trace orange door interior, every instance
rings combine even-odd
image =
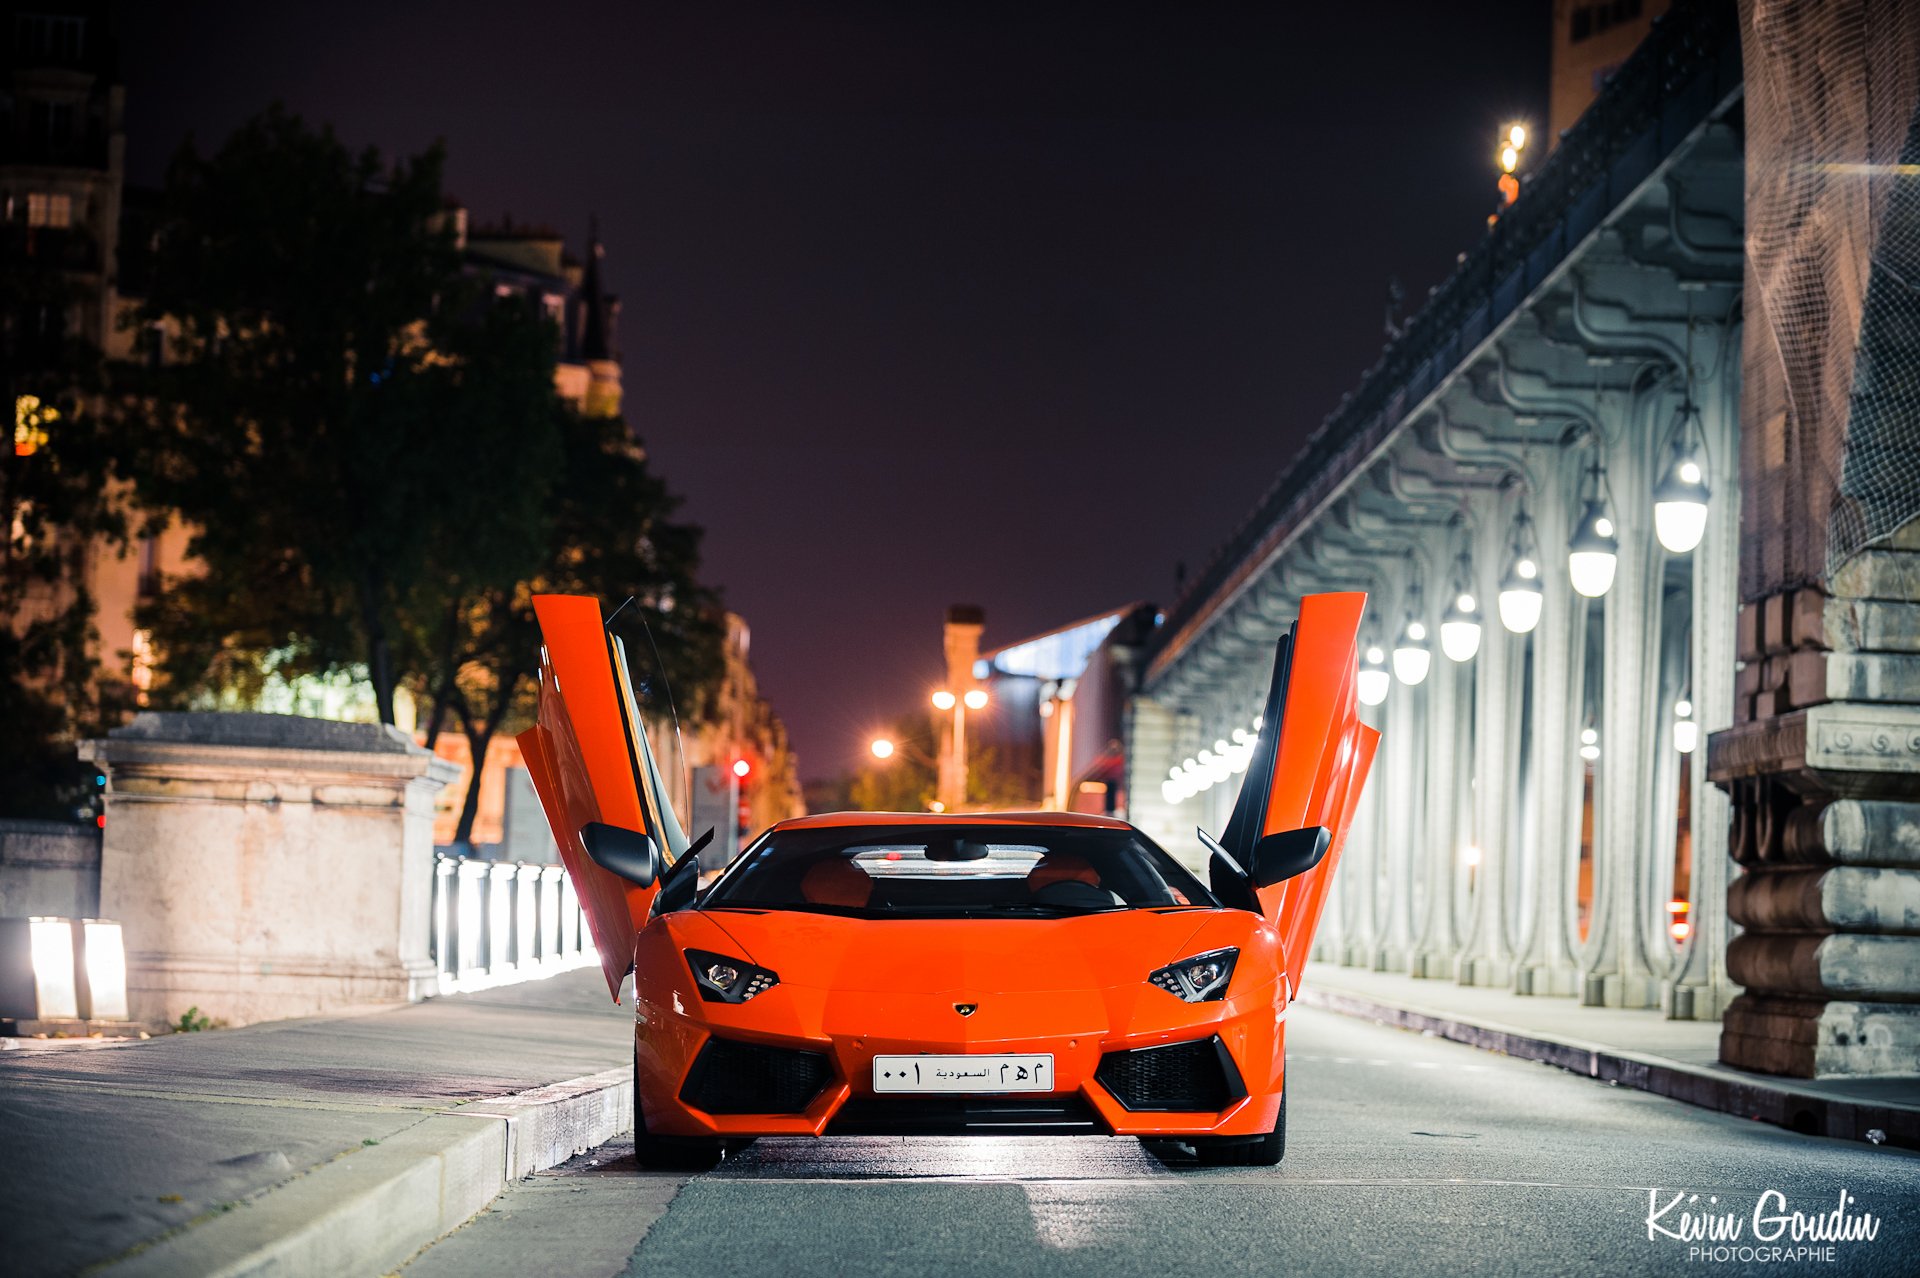
[[[580,837],[581,828],[595,821],[652,835],[668,865],[685,851],[688,843],[669,803],[634,697],[622,646],[603,625],[599,601],[587,596],[541,595],[533,601],[543,640],[536,724],[517,738],[562,858],[576,890],[610,988],[617,1002],[623,977],[632,969],[634,940],[659,887],[640,887],[592,862]]]
[[[1222,843],[1247,866],[1253,846],[1262,836],[1320,825],[1332,833],[1328,851],[1315,868],[1277,885],[1256,889],[1262,910],[1282,935],[1289,980],[1297,990],[1346,837],[1374,756],[1380,734],[1359,720],[1356,695],[1357,639],[1367,599],[1362,591],[1305,596],[1292,634],[1281,639],[1259,741]]]

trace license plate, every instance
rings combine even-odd
[[[1019,1055],[880,1055],[873,1058],[872,1085],[875,1093],[976,1093],[1049,1092],[1054,1086],[1053,1056],[1049,1054]]]

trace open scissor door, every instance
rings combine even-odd
[[[684,854],[689,843],[672,809],[640,716],[621,643],[604,626],[598,600],[588,596],[540,595],[533,601],[543,640],[536,724],[517,738],[567,871],[572,879],[615,1001],[624,977],[632,968],[635,935],[646,919],[659,880],[642,887],[593,862],[580,835],[584,827],[598,822],[652,837],[666,866]]]
[[[1312,868],[1271,886],[1251,886],[1261,911],[1281,933],[1291,987],[1297,991],[1337,863],[1375,752],[1379,733],[1359,720],[1355,690],[1358,636],[1366,600],[1364,592],[1306,595],[1296,625],[1277,644],[1275,667],[1256,747],[1220,847],[1244,872],[1254,869],[1257,846],[1265,836],[1323,827],[1330,833],[1324,854]]]

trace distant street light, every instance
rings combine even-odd
[[[1378,706],[1388,697],[1391,680],[1386,664],[1385,655],[1379,646],[1375,645],[1367,648],[1357,674],[1357,697],[1364,706]]]
[[[1604,465],[1596,459],[1588,472],[1591,483],[1591,495],[1587,498],[1584,511],[1569,542],[1568,553],[1569,576],[1575,591],[1588,598],[1599,598],[1609,591],[1614,579],[1619,549],[1616,526],[1611,516]]]
[[[750,775],[751,767],[749,761],[743,758],[735,761],[732,766],[732,772],[737,778],[744,779]]]
[[[1498,611],[1503,625],[1510,633],[1529,634],[1539,622],[1544,601],[1532,524],[1523,506],[1515,512],[1510,535],[1512,559],[1507,572],[1500,583],[1497,598]]]
[[[1676,702],[1674,709],[1675,717],[1672,730],[1674,748],[1680,753],[1690,754],[1697,748],[1699,741],[1699,726],[1693,717],[1693,708],[1690,700],[1683,699]]]
[[[1479,606],[1472,592],[1472,566],[1468,554],[1463,550],[1456,560],[1453,582],[1453,602],[1441,619],[1440,638],[1442,650],[1450,660],[1461,663],[1470,660],[1476,655],[1480,645],[1482,630]]]
[[[1503,209],[1516,201],[1520,191],[1520,181],[1517,171],[1521,164],[1528,140],[1528,131],[1524,125],[1515,122],[1506,129],[1497,154],[1497,159],[1501,174],[1498,183]],[[1490,224],[1498,219],[1499,213],[1490,216]]]
[[[983,710],[989,704],[989,696],[984,688],[970,686],[959,698],[949,689],[939,689],[932,694],[931,702],[937,710],[952,712],[951,730],[941,752],[937,790],[943,803],[957,811],[965,805],[967,773],[966,710]]]
[[[876,758],[883,759],[891,758],[895,751],[895,743],[887,738],[877,738],[872,741],[870,746],[871,752]]]
[[[1410,617],[1392,653],[1392,664],[1395,677],[1408,686],[1418,685],[1427,677],[1431,664],[1431,651],[1426,642],[1427,632],[1424,623]]]

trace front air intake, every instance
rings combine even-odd
[[[1179,1112],[1218,1112],[1248,1095],[1236,1066],[1218,1036],[1207,1039],[1154,1047],[1105,1053],[1094,1077],[1128,1111]]]
[[[801,1113],[818,1095],[832,1074],[827,1057],[822,1053],[710,1038],[697,1056],[680,1093],[681,1102],[712,1115]]]

